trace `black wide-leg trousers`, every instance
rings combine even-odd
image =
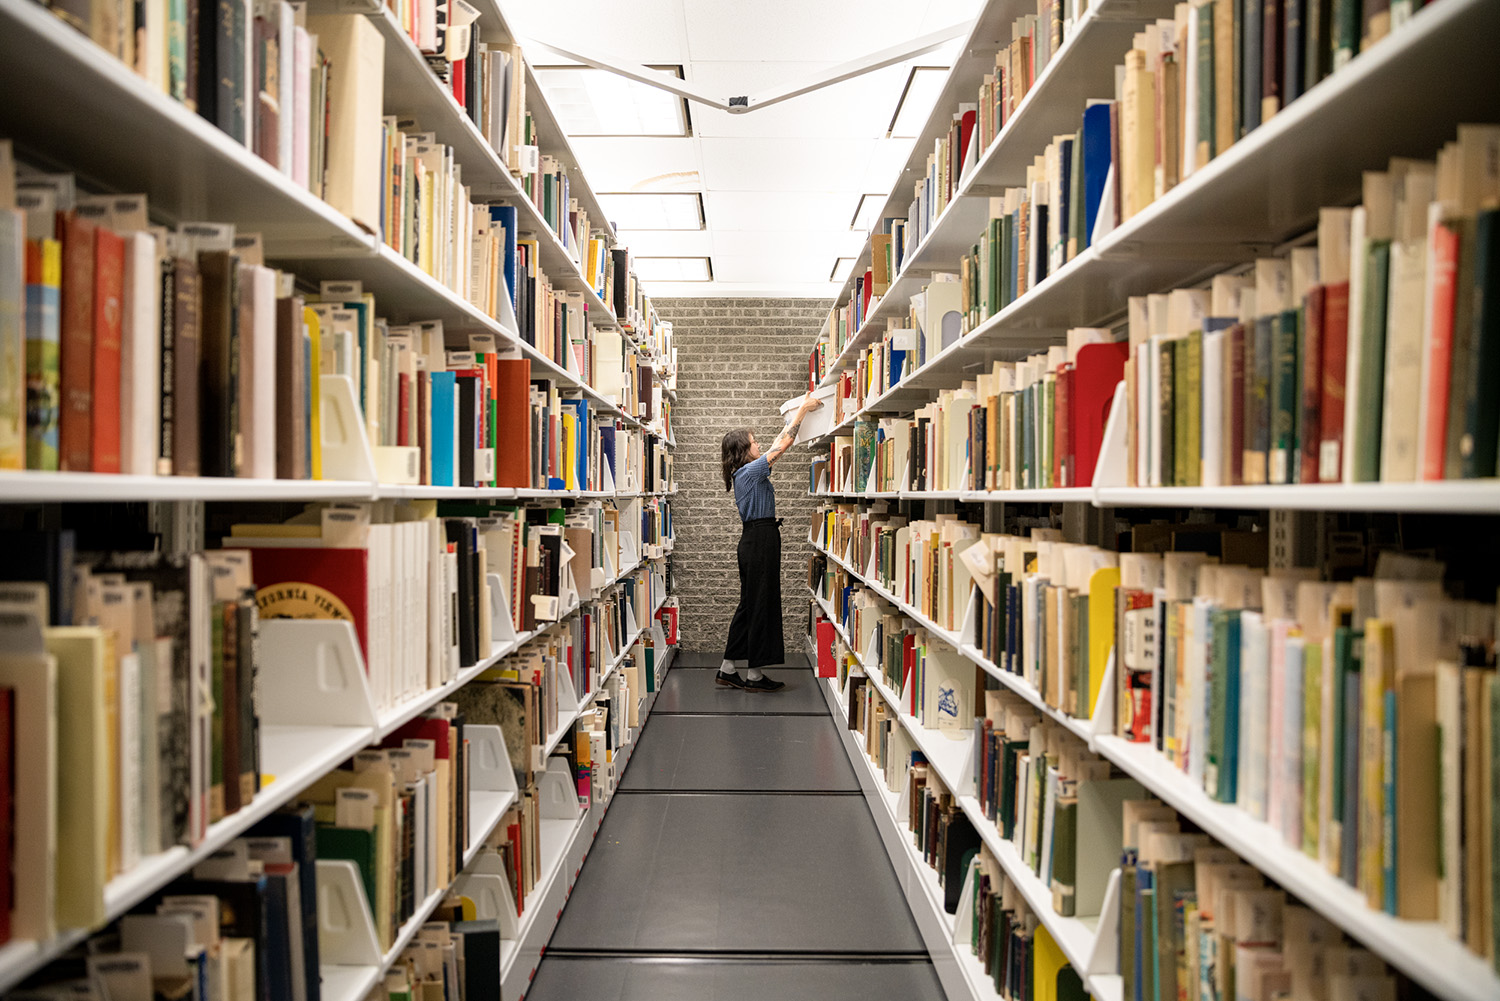
[[[740,584],[740,599],[730,624],[724,658],[729,661],[748,660],[749,667],[758,668],[785,663],[781,594],[781,539],[779,518],[762,518],[745,522],[737,549]]]

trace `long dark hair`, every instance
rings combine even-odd
[[[751,439],[751,428],[741,427],[726,433],[722,440],[722,469],[726,491],[733,490],[733,478],[736,471],[750,461]]]

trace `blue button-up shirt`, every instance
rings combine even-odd
[[[733,478],[736,503],[743,522],[764,518],[775,518],[775,493],[769,478],[771,467],[767,459],[762,455],[736,470]]]

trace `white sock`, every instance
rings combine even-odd
[[[747,670],[746,678],[750,681],[757,681],[761,680],[766,676],[758,668],[750,667]]]
[[[733,661],[726,659],[722,663],[719,671],[724,674],[729,675],[737,674],[736,664]]]

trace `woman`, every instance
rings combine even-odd
[[[733,490],[743,526],[737,549],[741,596],[730,626],[723,661],[715,680],[718,685],[756,692],[776,692],[786,685],[763,675],[761,667],[784,663],[781,593],[781,541],[778,520],[775,516],[775,493],[769,479],[772,465],[795,442],[797,431],[807,412],[820,404],[810,392],[769,451],[763,456],[753,433],[746,427],[727,432],[722,441],[722,467],[726,491]],[[738,668],[746,667],[745,678],[741,678]]]

